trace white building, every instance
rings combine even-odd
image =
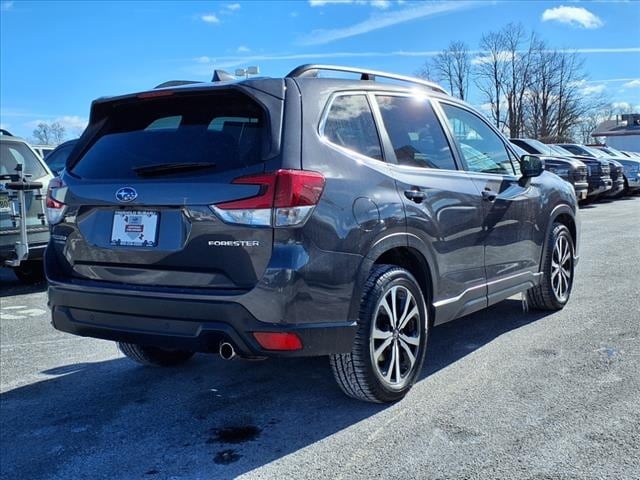
[[[614,148],[621,150],[640,152],[640,114],[636,113],[632,114],[624,114],[620,115],[614,120],[608,120],[601,123],[592,134],[593,137],[605,137],[605,144]]]

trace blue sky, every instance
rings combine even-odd
[[[63,122],[71,138],[85,126],[92,98],[147,89],[168,79],[210,80],[214,66],[229,69],[258,64],[264,76],[282,76],[299,64],[315,62],[362,66],[413,75],[428,57],[455,40],[465,41],[472,50],[477,50],[480,37],[486,32],[499,30],[509,22],[519,22],[538,33],[551,47],[579,51],[585,60],[586,82],[582,85],[584,95],[602,93],[613,102],[630,105],[640,112],[640,1],[442,1],[424,2],[388,0],[233,1],[160,1],[93,1],[79,2],[0,0],[0,124],[14,133],[28,138],[39,120]],[[472,97],[472,103],[481,104],[481,98]]]

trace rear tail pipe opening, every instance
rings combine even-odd
[[[226,360],[230,360],[236,357],[237,356],[236,351],[234,347],[231,343],[227,342],[221,342],[219,348],[219,354],[222,359]]]

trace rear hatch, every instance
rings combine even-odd
[[[16,167],[21,164],[23,173],[30,181],[43,183],[42,194],[52,176],[42,164],[42,162],[23,141],[6,139],[1,139],[0,144],[0,241],[4,245],[8,243],[15,244],[14,234],[19,234],[19,220],[16,215],[20,213],[17,195],[6,188],[6,184],[12,181],[10,177],[16,178],[17,172]],[[27,217],[26,223],[28,232],[47,232],[48,228],[44,221],[43,215],[44,211],[40,191],[25,191],[25,198]]]
[[[55,253],[71,276],[81,279],[159,287],[249,289],[260,279],[271,257],[274,232],[269,221],[264,222],[259,209],[248,209],[223,221],[212,206],[235,205],[241,199],[261,198],[265,186],[247,179],[272,169],[278,160],[278,133],[282,114],[282,99],[251,89],[235,87],[150,92],[105,103],[94,104],[88,139],[83,139],[71,155],[57,189],[51,191],[48,206],[65,212],[52,230]]]

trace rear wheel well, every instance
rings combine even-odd
[[[431,305],[432,293],[432,285],[430,271],[427,262],[422,255],[415,249],[408,247],[397,247],[385,252],[376,259],[375,264],[383,264],[396,265],[409,271],[416,279],[420,287],[427,302],[431,321],[433,321],[433,309]]]

